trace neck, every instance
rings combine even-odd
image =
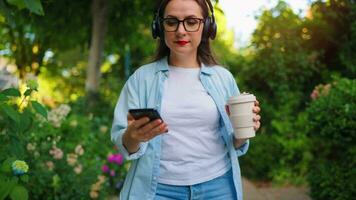
[[[192,68],[199,68],[200,66],[199,62],[198,61],[197,56],[196,54],[192,56],[182,55],[172,54],[171,52],[171,55],[169,57],[169,64],[173,66],[183,67]]]

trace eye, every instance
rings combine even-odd
[[[187,25],[192,26],[196,25],[200,22],[199,19],[192,18],[189,18],[185,19]]]
[[[178,22],[178,20],[174,18],[167,18],[164,20],[164,24],[168,26],[176,26]]]

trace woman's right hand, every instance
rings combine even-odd
[[[127,117],[128,125],[127,129],[123,136],[123,144],[126,148],[127,150],[130,154],[134,153],[138,151],[140,142],[145,142],[150,140],[155,137],[164,133],[168,132],[167,124],[165,124],[162,120],[158,119],[150,122],[148,117],[144,117],[137,120],[136,120],[128,113]]]

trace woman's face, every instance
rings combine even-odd
[[[198,3],[194,0],[171,0],[167,5],[165,9],[163,24],[164,32],[165,43],[171,51],[171,54],[184,55],[182,56],[191,55],[196,55],[198,47],[201,41],[203,27],[204,25],[202,19],[203,19],[202,10]],[[178,23],[176,19],[181,20],[185,20],[184,24],[187,29],[187,31],[184,27],[183,22],[179,22],[178,27],[174,32],[177,23]]]

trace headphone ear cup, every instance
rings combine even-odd
[[[213,41],[215,39],[217,32],[217,23],[216,25],[215,20],[213,20],[210,26],[210,31],[209,36]]]
[[[152,36],[155,40],[156,39],[158,35],[157,36],[157,31],[156,20],[154,19],[151,24],[151,30]]]
[[[210,16],[206,18],[204,24],[202,39],[205,41],[207,41],[210,36],[210,30],[211,18]]]
[[[215,20],[213,20],[210,16],[208,17],[207,17],[204,24],[203,35],[203,40],[207,41],[210,37],[213,41],[215,39],[217,31],[217,26],[215,22]]]
[[[160,23],[158,18],[156,16],[155,18],[152,22],[151,27],[152,36],[155,40],[157,37],[161,37],[162,36],[162,32]]]
[[[163,38],[163,31],[160,20],[158,18],[156,21],[157,32],[158,38],[159,36],[162,40]]]

